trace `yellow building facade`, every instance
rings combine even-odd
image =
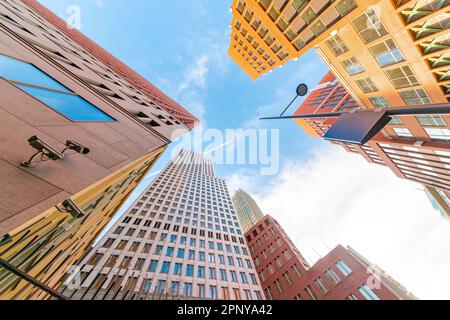
[[[296,59],[309,50],[329,37],[329,32],[333,29],[339,29],[346,25],[360,13],[377,3],[379,0],[342,0],[338,1],[320,0],[234,0],[231,10],[233,17],[231,25],[231,41],[228,53],[252,79],[256,79],[260,76],[284,64],[291,59]]]
[[[70,269],[90,248],[94,241],[99,235],[163,153],[166,147],[162,147],[137,160],[115,173],[105,178],[70,198],[77,207],[85,214],[77,217],[61,209],[61,204],[46,211],[39,216],[0,239],[0,259],[10,264],[46,286],[57,290],[70,273]],[[36,287],[31,283],[12,273],[5,268],[0,268],[0,300],[37,300],[53,298],[50,294]]]

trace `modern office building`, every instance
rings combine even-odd
[[[327,39],[333,30],[338,30],[346,26],[369,8],[377,4],[380,0],[342,0],[336,1],[320,0],[234,0],[231,9],[233,20],[231,24],[231,41],[228,54],[252,79],[257,79],[258,77],[283,65],[289,60],[298,58],[303,54]]]
[[[322,113],[391,107],[404,107],[428,104],[441,104],[449,102],[449,79],[448,39],[450,34],[448,13],[450,2],[438,0],[407,0],[403,1],[381,0],[345,0],[339,1],[312,0],[235,0],[232,7],[233,15],[231,41],[229,55],[254,79],[293,58],[297,58],[313,47],[331,71],[295,114]],[[446,197],[450,197],[450,114],[443,115],[395,116],[390,123],[366,145],[342,144],[347,151],[359,153],[370,162],[388,166],[399,176],[445,192]],[[321,138],[336,120],[327,118],[295,121],[311,135]]]
[[[265,216],[260,222],[245,235],[266,297],[271,300],[405,300],[416,299],[412,294],[381,269],[373,265],[351,248],[337,247],[311,267],[307,262],[276,220],[270,216]]]
[[[360,106],[351,96],[330,71],[324,77],[319,83],[317,87],[311,90],[310,94],[306,98],[298,109],[294,114],[297,115],[319,113],[329,113],[339,111],[341,112],[358,110]],[[336,119],[334,118],[317,118],[313,119],[295,119],[298,125],[307,133],[311,136],[314,137],[322,138],[334,123]]]
[[[202,155],[183,150],[166,167],[129,209],[114,225],[102,239],[78,265],[80,272],[64,289],[64,293],[74,299],[227,299],[259,300],[264,298],[256,272],[225,182],[215,176],[213,163]],[[78,289],[71,288],[71,283],[81,283]]]
[[[450,131],[450,115],[437,116],[395,117],[384,129],[365,145],[350,144],[335,142],[343,147],[346,151],[359,154],[371,163],[389,167],[398,177],[423,184],[445,209],[446,201],[450,196],[450,140],[446,140],[445,136],[433,136],[434,130]],[[295,114],[326,113],[346,110],[351,111],[360,107],[352,98],[339,81],[329,72],[304,101]],[[302,120],[296,119],[297,123],[310,135],[316,137],[322,137],[335,122],[336,118],[317,118]],[[408,136],[393,135],[389,132],[401,132],[407,132]]]
[[[255,226],[258,221],[264,217],[264,215],[259,207],[253,198],[247,193],[240,189],[236,191],[232,198],[232,201],[239,219],[243,232],[246,233],[254,226]]]
[[[195,118],[167,97],[155,89],[152,96],[144,88],[155,88],[118,60],[77,31],[69,29],[64,21],[58,18],[35,1],[5,0],[0,2],[0,174],[2,181],[0,188],[0,299],[33,299],[48,298],[49,294],[23,278],[21,273],[52,288],[59,285],[69,266],[84,254],[93,241],[150,169],[177,132],[190,130]],[[2,262],[10,263],[8,272]]]

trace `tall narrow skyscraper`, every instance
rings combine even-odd
[[[257,224],[259,220],[263,218],[264,216],[261,210],[253,198],[247,193],[240,189],[232,196],[232,201],[235,208],[244,233],[248,232],[251,228]]]
[[[259,300],[264,298],[250,254],[236,215],[225,181],[216,177],[212,162],[201,155],[182,150],[167,166],[99,243],[79,264],[81,288],[73,292],[68,288],[64,293],[76,299],[172,299],[181,298],[204,299],[230,299]]]

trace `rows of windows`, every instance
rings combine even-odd
[[[179,124],[181,123],[155,103],[162,102],[157,95],[144,94],[129,83],[124,77],[120,76],[51,24],[21,3],[16,1],[5,0],[0,3],[0,20],[31,46],[43,53],[55,63],[60,65],[82,78],[88,85],[130,111],[130,104],[134,104],[132,113],[136,116],[136,110],[140,110],[138,117],[145,118],[145,122],[151,127]],[[74,121],[113,121],[112,118],[66,88],[61,91],[51,91],[52,87],[36,87],[34,81],[24,81],[27,85],[21,87],[21,89],[64,116]],[[29,72],[22,73],[31,76],[37,72],[30,67]],[[22,65],[16,72],[22,72],[26,66]]]
[[[69,119],[75,121],[95,121],[104,122],[115,121],[111,117],[85,100],[39,69],[31,64],[8,57],[0,54],[0,76],[14,83],[17,87]]]
[[[348,278],[353,272],[347,264],[342,260],[338,260],[334,267],[339,271],[340,275],[331,267],[326,270],[323,275],[320,276],[315,279],[312,284],[307,285],[303,290],[303,292],[296,295],[295,299],[300,300],[306,299],[313,300],[318,300],[319,295],[324,296],[328,294],[331,290],[329,285],[336,286],[343,282],[341,277]],[[290,269],[283,273],[281,278],[274,281],[272,285],[267,287],[266,296],[271,299],[291,288],[294,280],[302,276],[295,264]]]
[[[184,282],[176,280],[158,279],[154,279],[148,278],[143,280],[139,289],[138,285],[139,277],[129,277],[126,281],[124,287],[129,288],[130,291],[139,292],[144,295],[147,295],[151,293],[161,297],[167,295],[173,297],[184,297],[189,298],[194,297],[203,299],[244,300],[262,300],[263,298],[261,292],[257,290],[253,291],[232,286],[223,286],[200,284],[195,285],[191,282]],[[92,286],[93,288],[98,290],[103,287],[107,279],[107,275],[101,274]],[[116,289],[123,283],[123,276],[117,275],[110,280],[113,284],[109,290]]]
[[[352,0],[342,0],[335,3],[331,1],[323,2],[322,7],[314,6],[308,6],[309,2],[305,0],[283,1],[260,0],[259,4],[261,8],[273,22],[276,27],[284,34],[285,38],[296,50],[300,50],[331,26],[354,9],[357,4]],[[239,14],[235,16],[236,22],[233,24],[243,37],[243,41],[234,34],[234,41],[236,42],[233,46],[240,53],[241,53],[257,73],[267,70],[267,66],[274,66],[275,60],[281,61],[289,55],[283,48],[282,44],[276,40],[267,27],[262,24],[260,20],[255,14],[251,8],[247,6],[245,0],[241,0],[237,2],[236,8]],[[254,33],[247,30],[243,25],[246,22],[254,31]],[[237,42],[250,56],[245,55],[237,46]],[[318,16],[327,11],[328,18],[324,19]],[[260,60],[257,54],[265,60],[270,62],[266,65]],[[253,45],[253,49],[249,49],[249,45]],[[260,39],[255,39],[254,34]]]
[[[420,88],[405,90],[407,88],[419,86],[420,84],[409,65],[404,65],[384,70],[385,75],[396,89],[402,89],[399,93],[406,105],[415,105],[431,103],[431,100],[425,90]],[[352,24],[364,43],[369,44],[382,37],[388,34],[387,30],[376,11],[370,8],[369,10],[354,20]],[[381,68],[386,68],[405,61],[404,56],[397,46],[393,39],[386,39],[368,48]],[[336,57],[337,57],[348,51],[347,46],[337,33],[325,41],[326,44]],[[341,61],[342,65],[351,76],[361,74],[366,70],[353,56]],[[376,85],[371,78],[365,77],[354,80],[361,91],[367,94],[379,91]],[[390,106],[386,98],[382,96],[368,97],[375,108],[384,108]]]

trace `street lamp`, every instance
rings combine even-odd
[[[308,88],[306,84],[300,84],[296,89],[296,95],[289,105],[287,106],[281,114],[280,116],[281,118],[296,100],[299,97],[305,96],[308,92]]]
[[[290,106],[278,117],[269,117],[261,118],[260,120],[297,119],[326,118],[337,118],[336,122],[332,125],[325,135],[323,139],[334,141],[363,145],[369,141],[387,125],[392,120],[392,116],[436,115],[446,114],[450,114],[450,103],[442,104],[426,104],[418,106],[414,106],[403,108],[387,108],[371,110],[361,110],[350,112],[341,112],[321,113],[286,116],[282,116]],[[296,100],[294,99],[291,104]]]

